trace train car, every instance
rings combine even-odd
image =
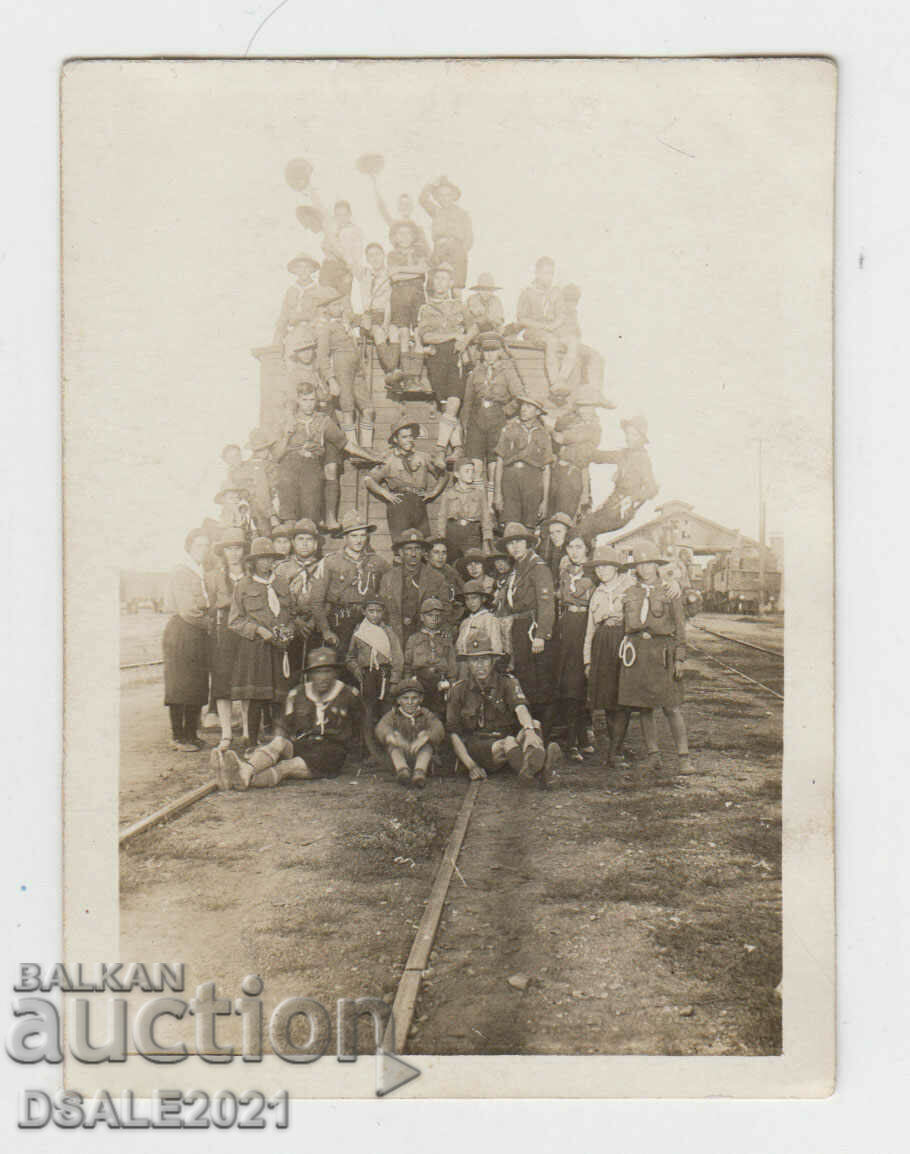
[[[705,570],[704,606],[707,611],[750,614],[758,612],[760,605],[760,568],[758,548],[749,546],[718,555],[709,562]],[[770,550],[766,550],[766,564],[764,582],[765,602],[775,602],[780,595],[781,577],[776,560]]]

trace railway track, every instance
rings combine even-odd
[[[785,694],[738,668],[729,664],[713,654],[690,643],[689,648],[694,652],[722,668],[729,673],[767,693],[782,703]],[[730,644],[739,645],[749,650],[758,652],[783,664],[784,658],[782,653],[711,630],[702,625],[691,622],[690,628]],[[773,674],[777,675],[777,669],[773,669]]]

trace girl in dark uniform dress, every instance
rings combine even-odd
[[[273,551],[272,544],[267,538],[258,538],[253,541],[247,561],[251,575],[241,579],[235,587],[228,621],[229,627],[239,635],[232,680],[231,698],[235,700],[249,700],[249,722],[250,744],[255,747],[258,742],[261,719],[271,720],[272,705],[284,703],[289,691],[290,668],[287,647],[293,635],[288,600],[273,587],[272,572],[275,562],[280,555]]]
[[[230,747],[232,736],[232,695],[234,666],[240,637],[237,632],[229,628],[228,620],[235,587],[245,576],[243,561],[246,551],[246,539],[241,529],[227,530],[213,548],[220,561],[205,576],[211,608],[214,615],[214,627],[211,637],[211,696],[215,703],[221,730],[221,736],[217,749],[222,751]]]
[[[174,749],[183,752],[198,752],[202,747],[197,731],[202,708],[208,702],[209,690],[209,632],[211,628],[208,593],[205,583],[203,565],[209,553],[211,542],[207,533],[199,528],[188,533],[185,543],[186,560],[173,571],[168,590],[168,599],[173,615],[166,625],[163,636],[164,681],[165,685],[164,704],[169,708]]]
[[[630,712],[618,706],[620,667],[619,651],[625,632],[624,623],[623,596],[635,578],[623,571],[625,556],[612,546],[597,546],[588,565],[599,581],[590,598],[583,647],[583,659],[587,676],[589,709],[604,711],[609,739],[607,768],[611,767],[619,755],[627,730]]]
[[[557,590],[558,615],[555,633],[555,696],[567,724],[567,756],[570,760],[583,761],[580,746],[585,744],[585,720],[586,680],[583,656],[583,646],[588,616],[588,604],[595,585],[587,562],[587,542],[577,535],[571,535],[566,543],[566,552],[560,563]]]
[[[666,563],[654,545],[635,546],[632,563],[638,581],[626,590],[623,600],[625,634],[620,651],[621,666],[618,700],[620,706],[640,709],[642,733],[652,768],[661,768],[654,709],[662,708],[668,720],[677,748],[680,772],[687,772],[689,767],[687,735],[681,708],[683,697],[683,668],[686,657],[686,635],[683,602],[677,587],[670,587],[659,578],[658,566]]]

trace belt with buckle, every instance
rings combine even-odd
[[[467,526],[473,524],[479,524],[481,523],[479,518],[473,519],[453,518],[448,518],[449,522],[453,522],[461,526]]]
[[[569,604],[564,606],[564,609],[569,612],[580,613],[584,613],[588,612],[588,606],[581,606],[573,605]]]

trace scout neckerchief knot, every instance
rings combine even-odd
[[[650,596],[652,591],[657,587],[643,583],[643,588],[645,593],[640,612],[640,624],[645,625],[651,608]]]
[[[265,578],[255,575],[252,580],[267,586],[267,601],[270,609],[274,616],[278,617],[280,615],[281,607],[278,596],[273,586],[273,577]]]
[[[323,736],[325,732],[327,706],[335,699],[344,686],[342,682],[337,681],[329,693],[322,697],[316,694],[310,683],[305,684],[305,696],[316,706],[316,722]]]

